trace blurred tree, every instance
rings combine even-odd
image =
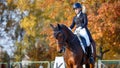
[[[52,31],[50,27],[49,26],[50,23],[56,24],[58,23],[62,23],[68,26],[71,24],[73,16],[75,15],[73,10],[72,8],[72,4],[76,2],[81,2],[85,7],[86,5],[89,22],[88,26],[93,37],[98,45],[97,48],[100,46],[102,40],[102,44],[105,48],[106,49],[111,49],[109,53],[105,53],[108,55],[106,56],[105,54],[105,59],[109,59],[113,58],[114,59],[118,59],[117,56],[119,55],[120,45],[120,26],[120,7],[120,1],[116,0],[87,0],[83,1],[75,0],[33,0],[8,0],[8,9],[12,11],[16,11],[16,9],[20,11],[18,11],[20,14],[20,18],[17,22],[17,24],[15,24],[16,22],[14,17],[12,20],[8,21],[6,31],[7,31],[16,25],[17,25],[16,27],[15,36],[12,36],[16,39],[20,37],[21,36],[22,38],[19,42],[17,39],[15,44],[16,46],[15,58],[16,56],[16,61],[20,61],[24,54],[28,54],[26,55],[30,56],[31,60],[54,60],[54,57],[59,54],[56,53],[56,47],[57,43],[52,34]],[[17,17],[19,16],[14,16]]]
[[[10,61],[10,58],[6,51],[4,51],[2,46],[0,46],[0,62],[6,62]]]
[[[0,10],[0,40],[4,40],[0,42],[3,47],[5,47],[7,50],[6,50],[5,54],[7,54],[7,52],[9,52],[8,54],[9,54],[10,57],[13,56],[14,51],[14,46],[12,48],[12,44],[13,45],[15,41],[19,41],[17,40],[23,37],[21,36],[20,35],[21,31],[22,33],[21,28],[19,29],[18,30],[19,22],[22,18],[24,15],[25,14],[20,13],[20,12],[17,8],[16,10],[16,6],[13,2],[13,0],[0,0],[0,7],[1,5]],[[9,51],[11,52],[7,51],[9,50],[13,50],[13,51]],[[4,61],[6,58],[5,56]],[[8,48],[10,49],[8,49],[6,48]]]
[[[103,60],[103,57],[106,52],[110,51],[110,49],[105,50],[104,51],[102,46],[101,45],[99,48],[99,55],[98,53],[97,57],[99,60]]]

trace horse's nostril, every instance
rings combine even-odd
[[[58,53],[62,53],[65,52],[65,48],[63,46],[60,50],[59,52],[58,50]]]
[[[58,53],[62,53],[63,50],[61,48],[59,52],[58,50]]]

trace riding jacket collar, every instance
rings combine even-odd
[[[77,17],[79,17],[81,13],[81,10],[77,15]]]

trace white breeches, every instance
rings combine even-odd
[[[89,37],[85,28],[78,27],[78,29],[77,27],[74,33],[74,34],[79,35],[85,38],[87,46],[90,46],[90,42]]]

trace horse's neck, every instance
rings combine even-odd
[[[70,38],[67,38],[67,48],[75,52],[76,51],[78,51],[80,47],[80,43],[77,38],[74,34],[71,34],[67,36]]]
[[[79,42],[75,40],[73,42],[69,43],[66,44],[65,57],[67,55],[68,57],[68,53],[70,55],[77,54],[81,54],[82,56],[82,48],[80,46]]]
[[[71,32],[69,30],[67,37],[68,35],[67,40],[68,42],[73,40],[75,37],[75,35]]]
[[[80,50],[80,43],[75,35],[72,31],[65,29],[67,30],[63,30],[67,32],[65,33],[67,37],[66,40],[67,46],[66,47],[70,50],[75,51],[73,50],[78,51],[79,48]]]
[[[78,40],[77,42],[77,38],[74,34],[73,36],[68,36],[71,38],[67,39],[67,46],[66,46],[69,50],[74,51],[74,50],[78,50],[80,45],[79,42]]]

